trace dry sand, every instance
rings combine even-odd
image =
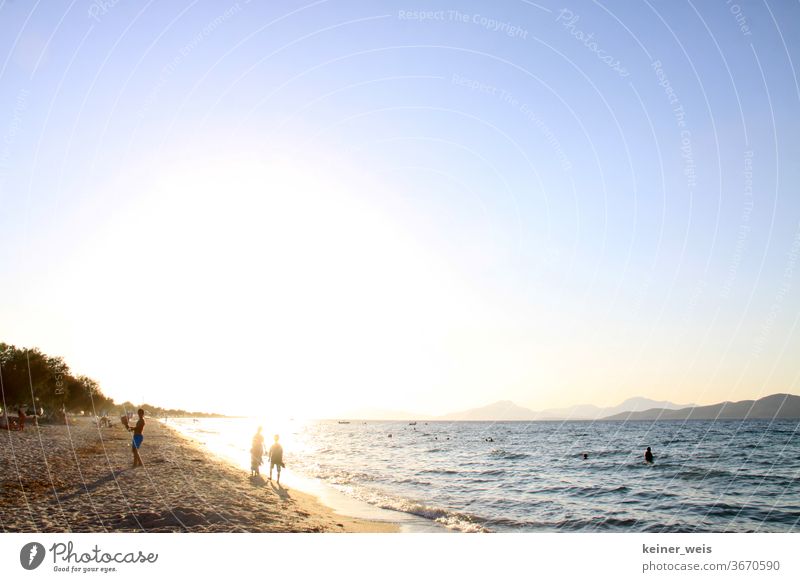
[[[109,428],[97,428],[85,418],[69,426],[28,426],[23,433],[0,430],[0,528],[4,532],[175,532],[380,532],[399,531],[394,524],[354,519],[338,515],[309,495],[298,491],[279,488],[273,483],[250,479],[245,472],[215,457],[187,438],[155,421],[148,422],[141,451],[145,467],[132,470],[131,434],[119,425]]]

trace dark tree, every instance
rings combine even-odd
[[[0,343],[0,386],[2,390],[2,399],[0,406],[14,411],[19,406],[35,409],[43,408],[50,413],[63,407],[69,412],[93,412],[107,409],[113,406],[113,401],[103,395],[97,382],[85,376],[73,376],[63,358],[47,356],[37,349],[18,348],[12,345]]]

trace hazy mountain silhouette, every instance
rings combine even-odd
[[[725,402],[713,405],[703,406],[695,406],[674,410],[667,410],[663,408],[656,408],[643,411],[631,412],[625,412],[609,416],[602,420],[702,420],[719,419],[719,420],[800,418],[800,396],[785,394],[775,394],[755,400],[747,400],[736,402]]]
[[[565,408],[536,411],[520,406],[510,401],[499,401],[486,406],[444,415],[436,418],[442,420],[487,420],[491,421],[508,420],[594,420],[622,412],[635,411],[641,411],[655,408],[676,409],[692,406],[692,404],[679,405],[666,401],[657,401],[641,397],[634,397],[626,400],[619,405],[612,407],[600,407],[592,405],[578,405]]]
[[[499,401],[480,407],[438,416],[433,416],[405,411],[371,408],[365,408],[340,416],[341,419],[398,420],[450,420],[505,421],[566,420],[651,420],[718,419],[800,418],[800,395],[776,394],[755,401],[749,400],[734,403],[728,402],[704,406],[692,404],[677,404],[667,401],[658,401],[642,397],[629,398],[617,406],[601,407],[586,404],[562,408],[535,411],[506,400]]]
[[[658,401],[642,397],[633,397],[626,400],[617,406],[609,407],[599,407],[592,405],[578,405],[570,407],[558,409],[548,409],[540,412],[539,414],[550,418],[557,419],[593,420],[624,412],[641,411],[657,408],[671,410],[679,409],[694,406],[694,403],[681,404],[677,404],[667,401]]]

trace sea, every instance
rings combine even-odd
[[[342,514],[396,522],[407,531],[503,532],[800,532],[800,420],[694,421],[443,422],[315,421],[270,421],[252,418],[220,419],[169,419],[167,423],[207,447],[210,451],[248,470],[251,437],[262,424],[268,445],[279,432],[287,467],[281,484],[311,492]],[[653,464],[644,463],[644,450],[650,446],[655,458]]]

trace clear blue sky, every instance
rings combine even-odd
[[[506,398],[536,408],[586,402],[614,404],[634,394],[676,401],[712,402],[800,390],[798,374],[800,295],[800,93],[795,66],[800,62],[800,4],[793,2],[382,2],[42,2],[0,1],[0,216],[1,340],[64,355],[77,371],[94,376],[112,397],[230,410],[256,401],[323,416],[364,405],[439,413]],[[229,390],[231,404],[207,395],[222,386]]]

